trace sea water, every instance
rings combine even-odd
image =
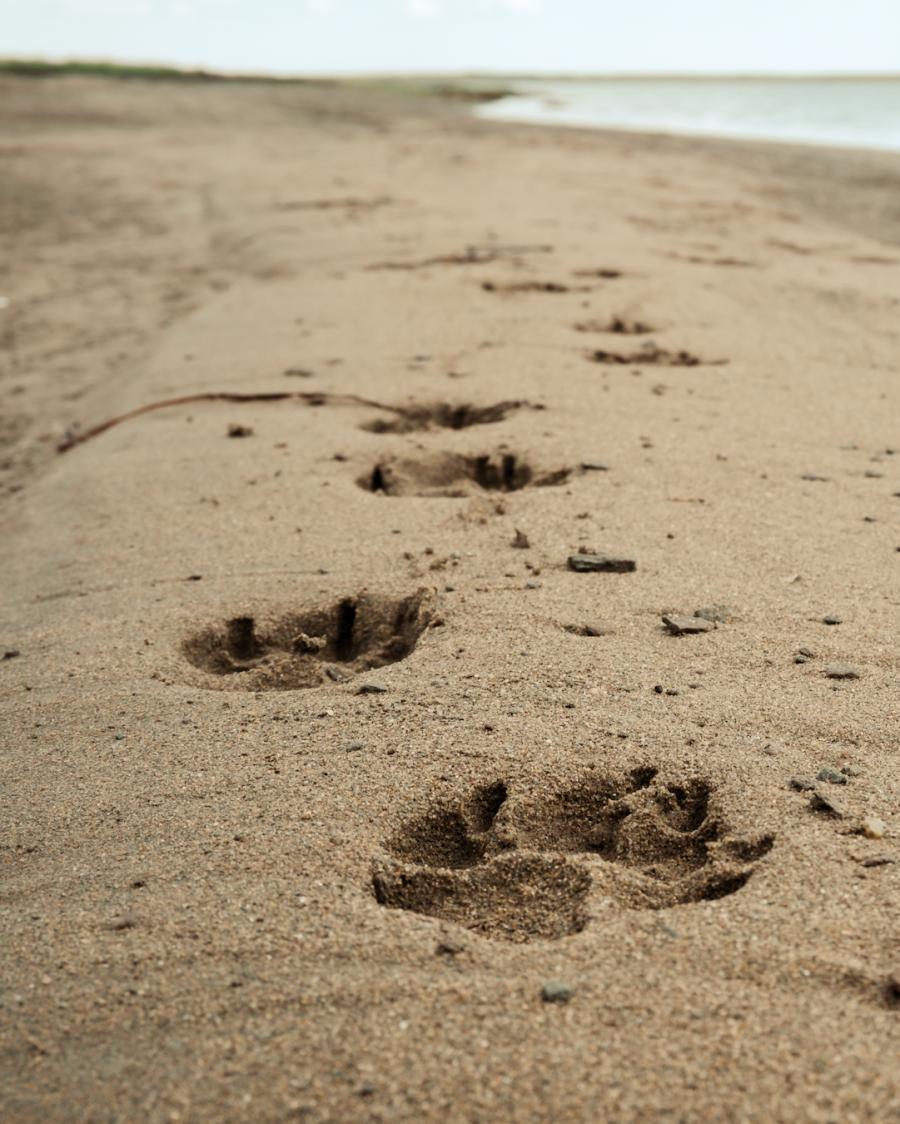
[[[896,150],[900,151],[900,77],[863,79],[841,78],[803,79],[769,78],[740,79],[636,78],[583,79],[526,79],[509,81],[515,94],[480,106],[477,113],[487,118],[594,127]]]

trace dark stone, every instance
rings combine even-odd
[[[814,791],[816,787],[814,780],[805,776],[796,775],[790,779],[790,787],[798,791]]]
[[[574,989],[565,983],[558,981],[548,981],[542,986],[541,993],[542,1000],[546,1003],[568,1003],[574,994]],[[897,997],[900,998],[900,992]]]
[[[611,555],[584,552],[571,555],[568,560],[568,567],[575,572],[600,572],[621,573],[634,572],[636,568],[636,561]]]
[[[816,774],[816,779],[820,781],[825,781],[832,784],[841,785],[845,785],[849,782],[846,775],[828,767],[824,767]]]

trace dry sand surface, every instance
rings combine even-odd
[[[900,787],[897,770],[900,609],[900,158],[482,124],[457,107],[317,86],[279,88],[7,79],[0,86],[0,339],[2,343],[2,948],[0,1117],[5,1121],[645,1121],[900,1121]],[[151,410],[57,451],[108,418],[184,395],[195,400]],[[606,555],[610,573],[572,570],[577,553]]]

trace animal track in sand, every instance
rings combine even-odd
[[[325,608],[261,618],[248,615],[235,616],[191,635],[182,643],[182,653],[189,663],[204,673],[204,686],[222,689],[245,690],[291,690],[317,687],[329,681],[342,682],[356,674],[402,660],[409,655],[432,620],[433,599],[429,591],[422,589],[407,597],[398,599],[365,593],[343,599]]]
[[[436,454],[420,459],[390,458],[379,461],[372,470],[357,480],[358,485],[365,490],[390,496],[463,497],[483,491],[513,492],[528,487],[543,487],[563,484],[581,470],[572,468],[544,471],[537,470],[528,461],[514,453],[502,451],[482,455]]]
[[[579,322],[574,325],[575,330],[584,333],[606,333],[630,335],[642,335],[652,333],[655,329],[646,323],[637,319],[617,315],[607,320],[592,319]]]
[[[710,782],[695,776],[668,776],[649,764],[620,775],[588,775],[572,787],[545,794],[516,794],[502,780],[475,789],[467,799],[438,804],[422,816],[402,824],[386,845],[391,857],[376,863],[372,882],[375,899],[382,905],[456,922],[492,938],[520,942],[555,939],[581,931],[588,923],[590,898],[598,897],[630,909],[656,909],[723,898],[744,886],[753,873],[754,864],[772,849],[773,836],[732,837],[714,807],[715,792]]]
[[[378,418],[363,424],[361,428],[374,433],[405,433],[428,429],[433,426],[458,430],[476,425],[497,423],[528,404],[521,401],[509,400],[486,406],[477,406],[467,403],[454,404],[443,402],[395,408],[397,416],[389,419]]]
[[[568,285],[557,282],[545,282],[533,280],[532,281],[506,282],[483,281],[481,286],[484,291],[504,294],[521,293],[541,293],[560,294],[572,292],[584,292],[591,291],[592,286],[584,285]]]
[[[721,365],[728,363],[728,359],[704,360],[685,350],[671,351],[661,347],[649,341],[635,352],[627,353],[598,349],[588,353],[587,358],[596,363],[608,365],[623,365],[640,366],[651,365],[671,367],[685,367]]]

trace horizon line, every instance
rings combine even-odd
[[[32,64],[53,67],[92,65],[163,68],[186,74],[202,72],[210,76],[291,80],[443,79],[480,79],[589,81],[723,81],[889,81],[900,80],[900,71],[771,71],[759,70],[713,71],[650,71],[634,70],[616,71],[487,69],[463,67],[442,69],[357,69],[318,71],[312,70],[269,70],[253,68],[222,68],[206,63],[177,63],[156,59],[115,56],[42,56],[30,54],[3,54],[0,64]]]

